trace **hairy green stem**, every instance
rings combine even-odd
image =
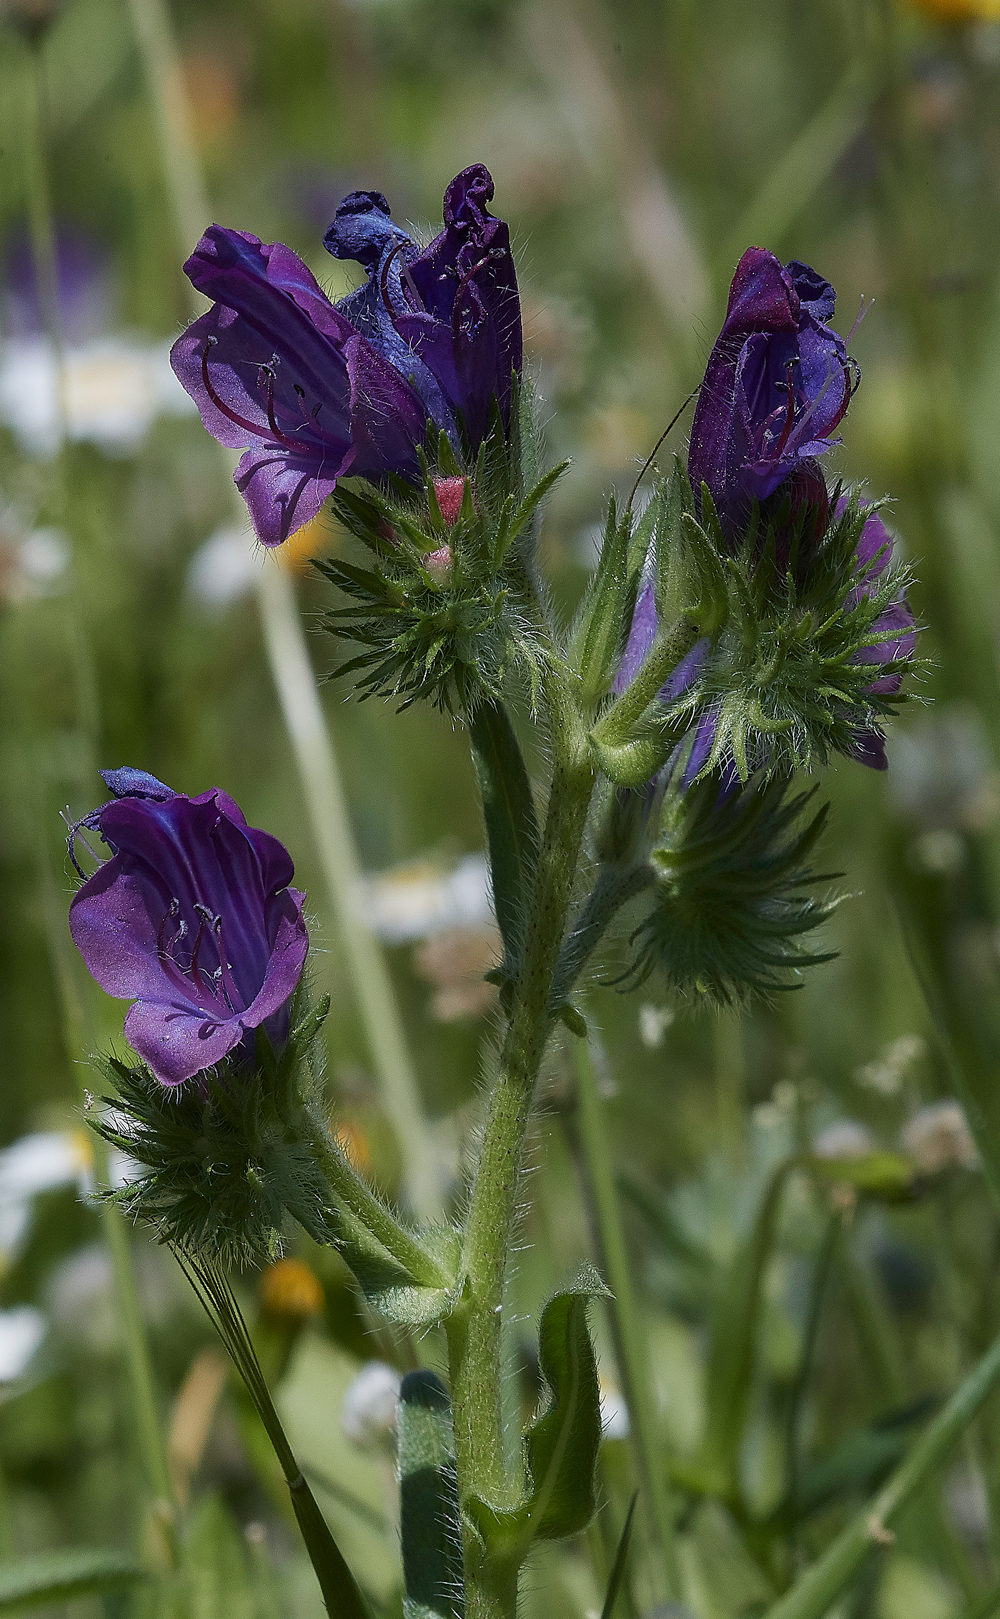
[[[507,1262],[516,1218],[524,1141],[536,1080],[551,1027],[550,996],[595,778],[577,711],[561,673],[551,670],[548,691],[555,763],[545,827],[540,848],[520,968],[513,989],[510,1014],[471,1195],[462,1254],[463,1296],[447,1326],[460,1499],[475,1495],[500,1509],[518,1500],[518,1481],[507,1478],[504,1462],[501,1399],[501,1319]],[[463,1526],[467,1619],[514,1619],[518,1571],[486,1554],[474,1531]]]
[[[360,864],[334,746],[318,694],[291,579],[278,562],[270,560],[258,575],[258,605],[266,652],[296,764],[347,967],[387,1113],[393,1127],[403,1165],[404,1188],[410,1206],[420,1218],[433,1219],[441,1214],[444,1200],[443,1168],[426,1120],[394,990],[381,947],[356,913]],[[198,154],[191,133],[191,116],[167,0],[128,0],[147,80],[178,247],[186,256],[212,218]],[[206,305],[201,296],[189,288],[192,313],[199,314]],[[241,522],[247,517],[242,503],[233,492]],[[219,452],[229,472],[233,461],[228,451]]]
[[[627,744],[637,723],[695,640],[697,632],[687,619],[681,619],[668,629],[661,631],[649,654],[633,680],[594,728],[594,735],[603,744],[611,746]]]
[[[854,1518],[813,1565],[769,1611],[765,1619],[821,1619],[877,1546],[890,1543],[892,1519],[939,1467],[960,1438],[1000,1377],[1000,1336],[928,1426],[883,1489]]]
[[[411,1276],[416,1283],[433,1288],[446,1288],[452,1280],[433,1256],[423,1247],[418,1238],[404,1227],[374,1193],[328,1136],[314,1128],[308,1131],[309,1147],[335,1197]]]
[[[603,1271],[614,1298],[609,1306],[616,1356],[631,1420],[631,1433],[639,1474],[645,1485],[655,1539],[659,1543],[668,1599],[683,1597],[674,1521],[666,1482],[665,1447],[655,1419],[654,1401],[617,1195],[593,1056],[585,1040],[574,1042],[574,1063],[577,1081],[577,1125],[587,1189]]]

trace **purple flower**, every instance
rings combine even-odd
[[[450,414],[460,416],[473,452],[487,434],[492,400],[496,397],[504,422],[508,426],[513,374],[521,372],[522,348],[519,299],[507,224],[489,214],[486,205],[494,195],[493,180],[484,165],[472,165],[456,177],[446,190],[443,209],[444,229],[422,253],[408,235],[392,222],[386,199],[378,192],[355,192],[343,200],[323,242],[335,257],[360,261],[368,271],[368,283],[338,305],[349,319],[406,374],[417,357],[434,377]],[[436,412],[439,425],[449,425]]]
[[[235,474],[259,540],[276,547],[317,513],[341,476],[361,476],[376,482],[394,474],[415,483],[429,419],[460,447],[459,415],[473,453],[488,430],[491,402],[495,395],[507,425],[513,372],[521,367],[520,313],[507,227],[485,211],[494,186],[486,169],[477,164],[452,180],[445,197],[445,229],[424,252],[391,219],[381,194],[357,191],[344,200],[324,241],[333,254],[362,262],[370,279],[357,291],[333,306],[299,258],[282,244],[263,244],[254,236],[212,225],[184,267],[194,286],[213,301],[213,308],[190,326],[171,351],[174,370],[198,406],[204,424],[223,445],[246,449]]]
[[[110,995],[135,1001],[125,1020],[125,1036],[162,1084],[178,1085],[240,1048],[252,1059],[253,1031],[264,1025],[275,1046],[287,1038],[289,1000],[301,976],[309,941],[302,913],[304,894],[288,886],[295,872],[284,845],[265,832],[249,827],[237,804],[217,787],[192,798],[174,792],[144,772],[124,769],[102,773],[115,798],[80,823],[97,831],[113,853],[79,889],[70,906],[70,930],[92,976]]]
[[[725,322],[710,356],[694,416],[689,453],[689,475],[698,501],[702,482],[708,485],[728,537],[736,539],[754,500],[766,501],[793,472],[815,461],[832,443],[831,436],[846,412],[857,379],[842,339],[827,323],[834,313],[836,295],[831,285],[810,268],[794,260],[783,267],[772,253],[753,246],[742,256],[733,279]]]

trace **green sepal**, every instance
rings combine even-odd
[[[478,705],[469,722],[475,768],[483,805],[487,833],[494,903],[505,950],[505,968],[508,976],[520,954],[523,928],[528,908],[538,848],[538,828],[532,791],[523,757],[506,710],[501,702],[488,700]]]
[[[646,786],[664,765],[676,741],[676,734],[666,721],[655,730],[645,718],[640,724],[639,732],[623,742],[609,742],[602,740],[596,731],[590,733],[589,742],[594,761],[603,774],[617,787],[637,789]]]
[[[398,1467],[400,1486],[400,1526],[405,1593],[403,1619],[459,1619],[462,1611],[462,1566],[461,1535],[450,1399],[443,1382],[430,1370],[420,1370],[406,1374],[401,1383],[398,1411]]]
[[[423,699],[446,711],[471,713],[483,700],[500,701],[510,672],[520,670],[534,692],[539,681],[539,636],[523,599],[525,556],[542,499],[567,466],[565,462],[534,479],[524,495],[518,447],[508,440],[495,401],[490,428],[473,465],[464,464],[435,430],[420,457],[423,487],[400,484],[390,491],[359,480],[341,480],[332,498],[334,510],[346,528],[376,554],[375,566],[365,568],[339,556],[317,559],[315,567],[340,590],[343,603],[325,614],[324,626],[340,640],[354,641],[356,650],[335,670],[335,678],[353,677],[359,699],[377,694],[397,698],[402,708]],[[455,524],[445,524],[433,484],[438,475],[467,479]],[[427,568],[427,557],[448,545],[451,564],[443,570]]]
[[[583,1268],[573,1284],[550,1299],[543,1310],[539,1332],[539,1366],[550,1395],[545,1410],[528,1428],[524,1437],[525,1464],[532,1488],[526,1507],[526,1526],[533,1538],[556,1539],[584,1530],[596,1510],[594,1477],[602,1430],[597,1365],[587,1323],[588,1306],[594,1298],[611,1296],[597,1272],[589,1266]]]
[[[717,636],[727,621],[730,609],[726,567],[713,542],[691,512],[684,511],[681,520],[685,569],[683,611],[702,635]]]
[[[283,1078],[289,1074],[296,1063],[306,1060],[329,1014],[331,1003],[330,995],[326,994],[293,1025],[278,1065],[279,1075]]]
[[[228,1059],[200,1077],[198,1084],[165,1088],[142,1063],[130,1064],[111,1056],[100,1064],[113,1093],[102,1098],[108,1110],[90,1121],[98,1134],[141,1165],[140,1175],[107,1195],[130,1217],[152,1225],[158,1240],[216,1257],[238,1268],[280,1255],[288,1214],[294,1205],[312,1218],[329,1204],[328,1190],[300,1127],[319,1088],[323,1054],[317,1037],[328,1007],[322,1003],[310,1012],[301,984],[291,1004],[292,1036],[279,1061],[262,1030],[255,1034],[255,1063],[249,1068],[243,1058]]]
[[[673,471],[664,491],[655,532],[654,596],[658,614],[663,622],[671,622],[679,617],[686,617],[696,626],[699,634],[715,635],[725,621],[727,606],[727,589],[723,548],[719,546],[720,536],[708,532],[697,522],[693,493],[686,471],[675,455]]]
[[[666,792],[657,837],[646,864],[650,879],[630,941],[630,964],[616,982],[638,988],[655,970],[677,993],[707,997],[724,1006],[798,986],[802,969],[830,959],[830,953],[806,951],[802,938],[827,920],[839,899],[814,892],[837,874],[814,872],[809,863],[826,822],[827,808],[806,815],[815,790],[795,794],[789,781],[760,775],[721,796],[717,777]],[[682,775],[680,760],[673,777]]]
[[[493,552],[494,567],[499,568],[508,552],[518,541],[532,520],[541,501],[555,483],[571,465],[567,458],[555,466],[537,480],[517,507],[509,512],[506,522],[502,518],[498,530]]]
[[[724,540],[708,491],[703,485],[701,525],[687,512],[681,518],[689,553],[714,574],[704,586],[701,609],[687,606],[688,619],[714,642],[678,708],[693,718],[711,710],[715,717],[713,747],[701,770],[706,778],[732,757],[743,781],[762,763],[773,772],[825,765],[834,753],[852,755],[860,732],[875,730],[908,696],[886,677],[911,669],[914,659],[904,655],[878,663],[863,657],[867,649],[902,640],[906,632],[897,625],[879,629],[879,621],[902,596],[910,580],[906,569],[883,557],[880,571],[858,568],[857,547],[872,509],[854,499],[841,503],[839,486],[830,493],[831,519],[818,537],[807,526],[816,517],[807,506],[793,520],[790,497],[766,518],[756,504],[741,538],[729,546]],[[724,574],[724,597],[717,600],[719,567]]]
[[[629,509],[619,518],[613,496],[609,504],[604,540],[597,568],[592,576],[578,610],[570,635],[567,656],[580,681],[579,696],[583,710],[593,709],[607,693],[616,672],[636,602],[638,583],[655,526],[658,498],[656,494],[634,530]]]

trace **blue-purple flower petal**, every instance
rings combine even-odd
[[[283,244],[265,244],[248,234],[211,226],[184,267],[194,286],[215,301],[212,309],[193,323],[174,346],[171,358],[176,375],[197,403],[204,426],[225,446],[246,449],[235,478],[246,499],[258,538],[267,546],[276,546],[316,514],[340,477],[350,474],[379,478],[391,472],[414,479],[420,469],[416,449],[426,430],[427,410],[409,382],[330,303],[304,264]]]
[[[761,248],[749,248],[740,261],[733,279],[726,319],[708,362],[693,421],[688,468],[697,499],[703,482],[708,485],[728,536],[736,540],[748,515],[752,499],[766,500],[799,465],[824,453],[849,403],[854,382],[843,339],[827,325],[835,306],[834,288],[814,271],[795,261],[783,267],[774,255]]]

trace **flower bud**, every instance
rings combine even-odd
[[[446,545],[424,556],[423,563],[424,567],[436,584],[443,587],[449,583],[452,574],[453,560],[453,554],[450,546]]]
[[[452,476],[445,478],[435,478],[431,480],[437,504],[446,525],[450,528],[458,521],[468,480],[463,476]]]

